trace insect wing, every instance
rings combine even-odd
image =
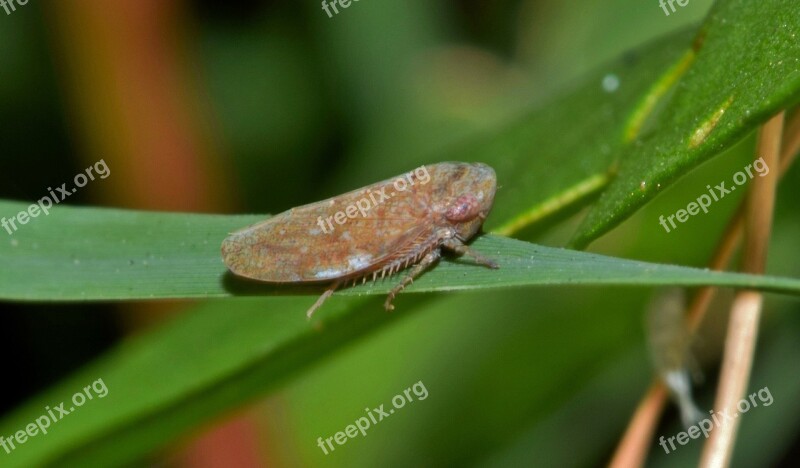
[[[418,183],[399,192],[393,184],[394,178],[326,200],[292,209],[262,222],[231,234],[223,243],[222,251],[225,264],[237,275],[268,282],[316,282],[356,277],[381,268],[400,253],[410,251],[414,246],[425,242],[433,235],[434,229],[430,220],[430,189]]]

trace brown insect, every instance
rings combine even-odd
[[[407,275],[389,293],[384,305],[387,310],[393,310],[392,301],[396,295],[440,258],[442,248],[472,257],[477,263],[492,268],[498,268],[496,263],[469,248],[465,243],[478,232],[492,207],[496,186],[495,172],[491,167],[480,163],[446,162],[423,166],[395,178],[387,180],[322,201],[291,209],[259,223],[230,234],[222,243],[222,257],[228,268],[237,275],[265,282],[298,284],[329,283],[329,287],[306,313],[309,317],[338,288],[349,282],[366,281],[370,276],[373,281],[412,266]]]

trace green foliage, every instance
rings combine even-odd
[[[672,182],[693,168],[729,147],[776,113],[797,103],[800,98],[800,42],[796,36],[800,26],[800,16],[795,5],[789,0],[773,0],[755,3],[744,0],[717,2],[699,31],[679,70],[684,74],[677,79],[665,78],[676,85],[675,93],[667,96],[659,81],[642,101],[647,110],[631,121],[628,135],[633,141],[621,155],[619,172],[585,220],[573,240],[574,245],[583,246],[620,223]],[[667,100],[658,116],[650,116],[650,101]],[[640,130],[645,117],[653,121],[649,130]]]
[[[141,212],[64,206],[54,208],[48,217],[34,220],[9,241],[0,245],[0,254],[6,261],[6,268],[0,271],[0,298],[10,300],[63,301],[215,298],[236,295],[314,293],[322,288],[294,289],[290,286],[269,286],[237,278],[228,273],[219,256],[219,243],[227,233],[263,218],[256,216],[224,216]],[[503,267],[496,271],[472,264],[468,259],[446,260],[408,288],[406,292],[422,292],[503,288],[538,285],[697,285],[742,286],[800,294],[800,280],[714,272],[676,266],[652,264],[536,245],[497,236],[489,235],[478,239],[472,247],[498,262]],[[392,278],[341,290],[338,295],[386,294],[398,279]],[[0,201],[0,210],[13,213],[23,210],[27,205]],[[303,305],[295,310],[302,313]]]
[[[419,406],[360,443],[362,450],[323,459],[328,465],[365,465],[390,455],[399,464],[491,462],[514,465],[534,453],[546,453],[554,460],[595,463],[621,426],[646,380],[647,368],[637,330],[638,316],[626,312],[640,309],[644,293],[608,294],[607,286],[712,285],[755,288],[798,295],[800,281],[791,278],[717,273],[687,267],[641,262],[537,245],[492,234],[477,238],[472,247],[499,261],[500,270],[489,270],[464,260],[446,259],[407,289],[409,293],[466,290],[457,294],[401,294],[394,314],[383,313],[378,296],[388,290],[396,279],[341,290],[308,323],[303,313],[320,290],[256,285],[227,275],[218,250],[226,233],[265,218],[261,215],[225,216],[143,212],[59,206],[48,216],[34,220],[0,243],[0,299],[20,301],[74,301],[227,298],[205,302],[166,326],[130,340],[0,420],[0,435],[11,434],[100,377],[108,385],[108,397],[87,404],[55,425],[46,437],[36,437],[2,460],[4,466],[102,466],[131,464],[209,421],[279,389],[289,389],[286,398],[297,416],[294,444],[301,444],[297,462],[322,463],[310,434],[330,435],[355,417],[379,390],[390,396],[403,389],[394,383],[406,377],[408,384],[423,377],[437,405]],[[679,31],[633,51],[583,77],[571,90],[515,119],[501,129],[435,159],[479,160],[495,167],[501,187],[486,228],[495,233],[528,237],[533,229],[549,227],[602,195],[574,239],[582,246],[612,228],[692,168],[733,145],[778,110],[795,104],[800,83],[797,10],[787,1],[750,2],[720,1],[697,31]],[[774,383],[784,373],[780,359],[798,357],[785,332],[772,330],[776,340],[767,351],[767,369],[755,372],[792,395],[800,385],[795,379]],[[430,155],[416,154],[382,169],[359,182],[364,185],[430,161]],[[563,442],[576,417],[607,409],[609,418],[593,418],[592,436]],[[370,48],[351,60],[366,67],[342,67],[355,81],[380,51]],[[373,126],[380,98],[362,95],[360,120]],[[791,410],[778,415],[756,414],[761,428],[768,421],[792,432]],[[435,439],[408,421],[443,425]],[[373,11],[362,5],[335,21],[352,21]],[[25,204],[0,200],[0,213],[17,213]],[[345,44],[355,49],[362,39],[347,31]],[[259,133],[256,125],[240,130],[242,141]],[[588,285],[586,296],[570,294],[576,285]],[[350,50],[341,48],[339,62],[350,63]],[[287,144],[304,144],[299,132]],[[401,81],[394,72],[377,79]],[[702,255],[702,249],[689,244],[684,249]],[[797,330],[797,319],[790,319],[787,330]],[[482,424],[491,437],[473,430]],[[275,118],[273,128],[290,124]],[[351,393],[368,386],[376,392]],[[361,77],[363,89],[374,77]],[[405,43],[393,53],[407,54]],[[230,298],[247,294],[272,297]],[[519,314],[521,304],[532,312]]]

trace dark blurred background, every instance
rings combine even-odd
[[[111,170],[110,179],[91,182],[64,203],[150,210],[225,213],[276,213],[405,170],[404,155],[438,150],[496,126],[568,89],[582,74],[652,38],[701,20],[711,2],[696,0],[667,17],[655,1],[499,0],[495,1],[361,0],[329,19],[318,0],[284,1],[67,0],[29,2],[8,16],[0,9],[0,198],[34,201],[102,158]],[[364,404],[364,394],[345,405],[349,387],[329,384],[356,368],[373,370],[349,382],[387,396],[420,379],[424,372],[409,373],[408,361],[430,359],[428,373],[443,374],[441,386],[431,385],[430,409],[413,416],[441,422],[445,442],[411,437],[413,422],[395,422],[389,432],[415,450],[429,453],[428,464],[474,463],[446,440],[479,445],[486,464],[514,465],[539,452],[550,465],[569,460],[574,467],[606,460],[650,377],[640,317],[651,291],[631,290],[611,298],[607,291],[554,289],[467,297],[473,311],[456,319],[457,297],[421,325],[420,313],[282,390],[279,394],[206,432],[167,455],[170,464],[189,466],[271,466],[315,465],[321,462],[313,440],[350,420],[346,409]],[[180,314],[187,303],[126,304],[0,304],[0,347],[6,384],[0,389],[0,413],[4,413],[127,337]],[[597,247],[607,253],[703,266],[716,239],[701,236],[707,225],[720,226],[735,205],[729,204],[656,247],[641,240],[656,237],[637,217]],[[797,304],[776,299],[764,331],[764,345],[800,351],[780,330],[798,331]],[[752,137],[723,162],[712,162],[675,189],[674,196],[697,194],[696,187],[735,171],[748,157]],[[373,437],[358,451],[323,460],[340,466],[384,456],[403,466],[402,446],[389,451]],[[765,425],[774,429],[780,442],[768,461],[790,460],[798,425],[796,416],[775,422],[768,413]],[[494,420],[494,408],[503,408],[506,393],[520,394],[540,388],[516,421]],[[790,244],[800,229],[796,213],[779,211],[776,250]],[[713,399],[716,338],[704,349],[712,372],[699,397],[707,408]],[[574,226],[574,221],[536,240],[559,246]],[[466,423],[460,436],[447,421],[475,419],[487,433]],[[325,387],[340,411],[313,397],[319,385]],[[609,417],[581,430],[586,417],[601,409]],[[660,433],[674,434],[676,413],[672,408]],[[662,197],[649,208],[652,213],[675,211]],[[797,267],[777,260],[774,273],[797,274]],[[754,457],[759,448],[744,441],[738,449]],[[479,340],[481,353],[455,352]],[[550,348],[573,349],[564,355],[544,356]],[[628,381],[625,393],[608,383],[621,379]],[[776,391],[776,402],[800,398]],[[673,466],[678,456],[653,462]],[[331,412],[325,422],[314,422],[315,415]],[[454,363],[471,361],[470,371]],[[374,357],[399,354],[386,362]],[[783,191],[782,201],[797,195]],[[567,427],[575,440],[564,440]],[[517,377],[526,368],[532,375]]]

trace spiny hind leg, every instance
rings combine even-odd
[[[465,255],[472,258],[477,263],[493,269],[498,269],[499,267],[497,263],[493,260],[472,249],[457,238],[452,238],[447,240],[443,243],[443,247],[460,255]]]
[[[394,309],[392,302],[396,295],[404,289],[409,284],[413,283],[413,280],[421,274],[431,265],[439,259],[441,254],[439,249],[435,249],[427,254],[415,265],[412,268],[399,284],[397,285],[390,291],[384,304],[385,310],[390,311]]]
[[[317,300],[308,310],[306,316],[307,314],[308,319],[311,319],[312,315],[333,293],[337,289],[341,283],[337,282],[331,285]]]

